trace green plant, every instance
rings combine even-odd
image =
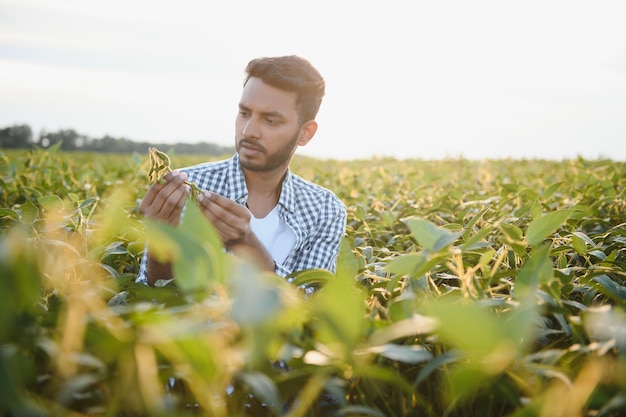
[[[402,161],[381,159],[343,162],[294,158],[293,170],[336,191],[348,206],[348,225],[335,274],[319,270],[300,272],[286,280],[256,270],[252,265],[224,253],[216,233],[192,203],[180,228],[144,221],[137,211],[138,201],[150,185],[143,174],[155,163],[134,154],[125,158],[79,153],[66,154],[54,149],[0,153],[0,409],[4,415],[69,415],[356,416],[621,416],[626,402],[626,213],[625,163],[604,160],[538,161]],[[151,288],[133,282],[146,236],[155,243],[155,254],[172,260],[179,279]],[[182,166],[202,161],[202,155],[172,157]],[[159,173],[172,162],[161,159]]]

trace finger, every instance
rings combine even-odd
[[[251,215],[250,211],[243,206],[225,197],[212,193],[205,192],[199,199],[200,206],[206,216],[216,228],[225,243],[236,241],[243,238],[248,231],[250,223]]]
[[[206,195],[201,195],[199,199],[200,206],[203,212],[208,219],[218,228],[222,228],[221,223],[224,223],[224,219],[230,217],[231,213],[223,207],[215,202],[207,198]]]
[[[245,218],[249,219],[251,215],[250,211],[244,206],[228,198],[212,192],[206,191],[199,196],[199,201],[203,207],[209,208],[209,209],[218,207],[226,211]]]
[[[171,224],[176,224],[179,222],[181,213],[190,194],[190,189],[186,184],[175,189],[163,202],[159,209],[157,216]]]
[[[143,212],[146,217],[162,220],[171,223],[177,223],[185,203],[190,193],[189,187],[185,184],[172,181],[157,190],[153,199],[145,204],[142,203]]]
[[[207,216],[217,231],[220,237],[223,242],[227,247],[233,243],[241,241],[245,236],[245,230],[242,226],[232,222],[224,219],[225,217]]]
[[[249,220],[249,212],[246,208],[235,202],[225,197],[207,191],[199,196],[199,202],[201,206],[213,219],[220,220],[229,224],[234,222],[237,218],[241,217]]]
[[[238,204],[227,198],[216,193],[213,193],[209,191],[204,191],[199,197],[200,202],[205,204],[207,207],[217,205],[221,207],[227,207],[232,204]]]
[[[140,203],[139,209],[144,215],[147,209],[152,205],[154,200],[160,191],[163,187],[163,185],[158,183],[152,185],[144,196]]]
[[[163,177],[163,180],[167,183],[171,181],[182,180],[183,182],[187,180],[188,176],[186,172],[182,172],[179,170],[173,170],[169,172]]]
[[[176,171],[168,172],[164,177],[164,183],[156,183],[152,185],[142,200],[140,207],[141,212],[145,214],[145,210],[156,203],[155,199],[159,198],[163,199],[170,195],[181,184],[187,180],[187,174]]]

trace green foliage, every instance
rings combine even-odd
[[[147,187],[148,155],[111,156],[83,153],[64,154],[57,144],[50,149],[0,153],[0,414],[14,416],[121,415],[294,416],[621,416],[626,402],[626,164],[612,161],[413,161],[379,160],[340,162],[295,158],[292,170],[335,191],[349,208],[347,235],[342,243],[336,274],[321,270],[301,271],[286,280],[257,270],[254,265],[223,252],[218,235],[192,202],[188,206],[181,226],[176,228],[143,220],[136,208]],[[154,254],[172,261],[178,279],[151,288],[134,282],[147,236]],[[198,155],[172,158],[180,167],[203,161]]]

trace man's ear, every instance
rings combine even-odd
[[[300,130],[300,134],[298,142],[299,145],[302,146],[306,145],[313,137],[317,130],[318,125],[315,120],[311,120],[306,122],[301,126]]]

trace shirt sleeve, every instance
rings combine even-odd
[[[274,270],[275,274],[282,277],[285,277],[291,273],[290,269],[286,268],[284,265],[274,262],[275,265]]]
[[[293,261],[282,265],[277,263],[275,270],[276,274],[282,276],[286,276],[294,272],[312,269],[325,269],[334,273],[336,270],[336,264],[340,243],[345,233],[347,215],[345,206],[333,195],[321,209],[321,214],[315,228],[307,238],[304,244],[291,260]]]
[[[139,271],[135,282],[138,283],[148,285],[147,272],[147,268],[148,252],[147,245],[146,245],[143,252],[141,260],[140,265]]]
[[[345,207],[341,204],[336,206],[335,211],[330,213],[321,226],[317,235],[313,237],[313,240],[310,245],[310,252],[312,260],[319,265],[318,268],[326,269],[334,273],[336,270],[336,263],[341,241],[345,233],[346,227],[346,220],[347,216]]]

